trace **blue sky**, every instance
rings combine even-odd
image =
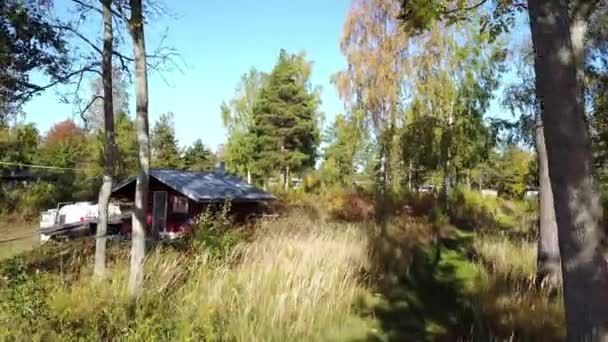
[[[199,138],[207,145],[214,149],[225,140],[225,132],[221,124],[219,109],[220,102],[231,98],[240,76],[252,66],[264,71],[270,71],[276,60],[280,49],[284,47],[288,52],[306,51],[309,59],[314,62],[312,82],[323,86],[322,109],[328,120],[343,110],[343,106],[329,80],[330,76],[346,65],[338,46],[344,20],[350,0],[267,0],[263,1],[243,0],[221,0],[173,1],[165,0],[168,6],[177,18],[166,18],[151,22],[146,29],[148,50],[154,50],[160,37],[168,27],[167,45],[176,48],[186,65],[182,72],[176,71],[164,73],[169,85],[157,73],[150,74],[150,113],[152,122],[162,113],[170,111],[174,113],[177,135],[181,145],[188,144]],[[72,105],[59,103],[56,92],[49,91],[26,105],[26,120],[35,122],[43,133],[54,123],[72,116],[74,111]],[[93,35],[101,33],[101,25],[91,25],[86,29]],[[64,9],[68,0],[56,0],[57,9]],[[134,99],[130,105],[134,114]]]
[[[253,66],[262,71],[270,71],[276,61],[280,48],[291,52],[306,51],[309,59],[314,62],[312,77],[312,83],[323,87],[321,108],[326,117],[325,123],[330,122],[335,114],[344,111],[343,105],[330,81],[330,76],[346,66],[345,60],[339,49],[339,41],[350,0],[209,0],[173,1],[165,0],[174,16],[151,20],[146,29],[148,50],[153,51],[157,47],[161,36],[167,31],[166,45],[176,49],[185,63],[181,71],[175,70],[163,73],[166,83],[159,74],[152,71],[150,75],[150,115],[152,124],[160,114],[170,111],[174,113],[176,131],[181,147],[200,138],[208,146],[215,150],[225,139],[225,131],[221,124],[219,108],[221,102],[232,97],[240,76]],[[73,105],[60,103],[55,91],[49,91],[25,105],[26,121],[34,121],[42,132],[46,132],[53,123],[75,116]],[[86,34],[92,37],[100,37],[101,23],[91,19],[83,29]],[[500,107],[498,99],[492,103],[488,116],[512,117]],[[520,18],[513,34],[520,40],[527,32],[527,23]],[[55,4],[60,15],[67,15],[66,10],[71,2],[67,0],[56,0]],[[131,114],[134,114],[134,100],[130,100]],[[512,71],[505,76],[506,81],[513,78]]]

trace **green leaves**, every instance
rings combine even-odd
[[[485,158],[493,145],[493,134],[484,121],[484,116],[498,83],[497,79],[502,61],[494,52],[500,45],[490,45],[483,39],[479,39],[480,34],[470,27],[459,32],[452,28],[436,25],[424,36],[416,36],[413,41],[422,48],[410,57],[415,74],[410,78],[412,99],[405,115],[405,125],[401,131],[401,143],[404,160],[412,162],[415,169],[440,170],[447,174],[455,175],[460,170],[473,167]]]
[[[192,146],[188,147],[185,151],[183,157],[183,163],[182,167],[186,170],[191,171],[208,171],[213,170],[215,164],[216,158],[212,151],[206,148],[200,139],[196,140]]]
[[[174,114],[170,112],[160,116],[152,131],[151,143],[152,153],[152,167],[174,169],[181,166],[180,154],[173,121]]]
[[[320,113],[318,107],[320,101],[316,95],[311,89],[309,80],[311,68],[311,63],[306,60],[304,54],[289,54],[282,49],[277,63],[269,76],[268,81],[261,90],[253,108],[253,124],[250,131],[254,140],[255,151],[253,161],[256,170],[266,175],[274,170],[288,168],[295,171],[314,166],[320,137],[319,127]]]
[[[326,131],[323,138],[326,146],[323,152],[324,161],[321,168],[325,183],[344,184],[351,184],[358,165],[357,155],[363,146],[364,140],[364,132],[360,127],[355,117],[347,117],[342,114],[338,114],[335,118],[333,123]]]
[[[19,106],[33,96],[33,92],[38,90],[39,86],[30,82],[30,73],[34,71],[40,71],[48,75],[54,80],[64,75],[69,65],[66,42],[61,32],[54,27],[47,14],[44,6],[39,6],[36,1],[4,0],[0,2],[0,65],[3,65],[0,69],[0,124],[20,110]]]
[[[406,30],[415,34],[420,34],[429,30],[439,22],[447,25],[451,25],[462,22],[469,22],[473,20],[478,20],[480,31],[488,34],[487,37],[490,42],[496,40],[502,33],[506,33],[513,27],[515,20],[515,16],[526,9],[526,1],[512,0],[477,0],[473,1],[461,0],[400,0],[402,7],[402,11],[400,18]],[[475,15],[483,8],[491,10],[480,16]]]

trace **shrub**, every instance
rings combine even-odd
[[[455,188],[450,192],[448,200],[450,217],[455,224],[462,228],[473,230],[481,228],[497,228],[498,224],[496,218],[499,209],[497,198],[488,197],[484,197],[479,193],[471,191],[467,191],[460,188]]]
[[[431,214],[435,208],[439,207],[437,198],[435,194],[429,193],[421,193],[419,194],[413,194],[409,196],[409,203],[413,214],[417,216],[427,216]]]
[[[479,192],[460,189],[456,188],[449,194],[449,215],[453,223],[462,228],[472,230],[481,230],[500,231],[511,234],[518,234],[533,237],[536,231],[537,217],[537,212],[535,203],[528,201],[505,200],[497,197],[484,197]]]
[[[322,182],[321,178],[317,172],[309,172],[304,175],[303,179],[302,188],[304,191],[308,193],[313,192],[317,192],[320,188],[322,184]]]
[[[192,236],[190,237],[192,245],[201,252],[204,251],[216,257],[222,257],[228,254],[242,239],[242,233],[235,225],[230,215],[231,205],[229,201],[218,208],[208,207],[196,220]]]
[[[340,220],[350,222],[359,222],[373,219],[375,214],[373,198],[370,196],[362,192],[353,190],[349,190],[339,187],[328,189],[324,196],[323,205],[324,210],[328,213],[329,218],[336,220]]]

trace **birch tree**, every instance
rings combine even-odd
[[[413,72],[410,78],[412,99],[405,123],[402,145],[405,159],[416,162],[415,167],[430,170],[440,170],[443,175],[443,198],[446,199],[458,171],[473,167],[486,156],[493,143],[490,131],[484,124],[484,116],[497,85],[497,75],[501,69],[503,55],[499,44],[487,44],[471,25],[461,32],[439,24],[433,27],[427,34],[413,38],[415,45],[422,47],[410,56]]]
[[[96,277],[101,278],[105,273],[107,229],[109,218],[108,207],[113,185],[114,169],[116,150],[114,135],[114,119],[113,96],[112,78],[113,32],[112,0],[102,0],[103,14],[102,12],[103,20],[104,34],[103,39],[102,62],[103,85],[104,93],[103,99],[104,119],[104,160],[103,183],[99,192],[99,199],[98,203],[99,211],[99,220],[96,233],[96,247],[94,273]]]
[[[137,177],[135,199],[135,206],[132,219],[132,240],[130,273],[128,287],[129,295],[133,298],[139,297],[143,290],[143,266],[145,254],[145,246],[146,224],[149,183],[150,147],[148,110],[148,84],[143,11],[142,0],[130,0],[131,14],[128,24],[134,47],[136,95],[136,124],[139,147],[139,161],[140,167]]]
[[[234,97],[228,102],[223,102],[220,108],[223,124],[228,132],[228,140],[226,146],[226,156],[230,167],[234,169],[237,173],[246,175],[248,183],[252,183],[253,179],[253,173],[257,171],[252,169],[254,164],[253,154],[255,153],[255,137],[252,132],[253,126],[253,108],[260,94],[261,90],[268,81],[268,75],[253,68],[251,68],[248,72],[242,75],[236,88]]]
[[[372,126],[374,135],[378,143],[379,192],[384,193],[386,188],[391,182],[392,172],[390,163],[394,160],[393,150],[397,142],[396,132],[403,93],[402,83],[406,66],[407,35],[399,26],[398,17],[401,12],[400,0],[354,0],[351,5],[344,25],[340,48],[347,60],[348,67],[334,76],[333,80],[340,96],[345,101],[348,114],[360,109],[365,113],[366,121]]]

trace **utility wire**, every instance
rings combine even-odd
[[[81,168],[77,168],[57,167],[51,166],[37,165],[18,163],[8,162],[0,162],[0,165],[17,166],[35,168],[47,169],[66,170],[73,170],[80,171],[85,170]]]

